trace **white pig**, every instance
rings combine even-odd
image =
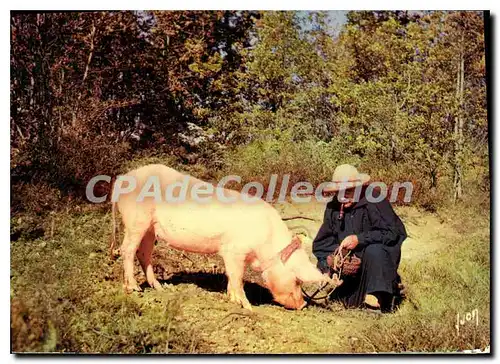
[[[158,290],[162,289],[153,272],[151,258],[155,240],[162,242],[175,249],[197,253],[218,253],[223,259],[228,280],[227,290],[231,301],[241,304],[246,309],[252,309],[243,289],[243,275],[247,264],[256,271],[262,272],[263,280],[277,302],[288,308],[301,309],[305,305],[300,286],[301,282],[322,282],[330,280],[318,270],[310,260],[297,237],[293,237],[277,211],[269,204],[262,200],[236,191],[217,187],[160,164],[153,164],[136,169],[117,179],[112,192],[113,232],[112,250],[114,245],[115,225],[115,205],[117,205],[125,228],[125,236],[120,249],[124,266],[124,289],[128,292],[140,289],[133,275],[134,258],[136,254],[146,275],[148,284]],[[249,202],[245,198],[254,200]]]

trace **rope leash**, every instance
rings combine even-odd
[[[326,282],[320,287],[311,295],[307,294],[307,292],[302,288],[302,292],[306,299],[306,304],[304,308],[308,306],[312,301],[317,301],[322,300],[327,298],[334,292],[336,288],[342,284],[336,284],[333,288],[329,290],[327,294],[316,299],[316,295],[329,285],[329,282]],[[338,274],[338,280],[340,280],[345,259],[352,253],[350,249],[344,257],[342,254],[342,250],[343,249],[339,248],[336,254],[335,258],[340,257],[340,264],[338,264],[338,272],[333,274]]]

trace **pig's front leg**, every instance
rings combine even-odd
[[[240,304],[246,309],[252,311],[252,307],[247,298],[244,291],[243,286],[243,278],[245,267],[245,256],[239,254],[228,252],[221,252],[222,257],[224,261],[226,272],[228,279],[228,286],[227,290],[230,301]]]

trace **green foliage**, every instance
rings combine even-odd
[[[63,196],[81,197],[88,179],[98,174],[116,175],[121,164],[133,154],[146,150],[161,150],[171,153],[183,146],[177,135],[186,129],[188,122],[201,125],[211,116],[227,112],[237,97],[231,90],[243,60],[239,50],[248,44],[248,32],[258,14],[253,12],[218,11],[210,12],[148,12],[112,11],[110,12],[22,14],[14,13],[11,19],[11,148],[12,152],[11,169],[13,184],[29,183],[34,180],[60,190]],[[23,209],[22,200],[16,210]]]
[[[276,174],[280,184],[284,175],[289,175],[289,189],[297,182],[308,181],[314,185],[330,180],[332,172],[336,165],[345,161],[356,163],[358,159],[342,150],[342,144],[328,143],[302,135],[297,135],[296,130],[290,129],[284,130],[275,128],[273,129],[265,129],[262,137],[254,140],[247,145],[237,148],[226,156],[226,163],[220,174],[235,174],[242,177],[242,184],[252,181],[258,181],[267,189],[271,175]],[[277,189],[281,188],[279,183]]]
[[[121,12],[22,14],[12,16],[12,65],[11,172],[15,186],[35,180],[68,195],[81,195],[87,180],[97,174],[116,174],[126,160],[140,159],[140,155],[175,156],[174,167],[211,178],[232,167],[251,165],[254,172],[237,170],[242,174],[268,180],[269,176],[257,174],[290,172],[316,181],[329,174],[325,170],[352,159],[390,184],[400,178],[413,181],[420,191],[431,190],[432,197],[418,196],[415,202],[432,209],[456,195],[458,184],[463,184],[464,198],[477,187],[471,172],[480,167],[486,177],[488,163],[485,88],[485,65],[482,15],[477,12],[440,12],[370,11],[352,12],[338,34],[333,35],[325,12],[310,12],[305,16],[297,12],[179,11]],[[314,167],[302,166],[306,153],[320,155],[306,158]],[[289,156],[276,158],[270,151],[277,149]],[[24,202],[18,196],[14,202],[20,210]],[[290,143],[291,137],[295,149],[275,143]]]

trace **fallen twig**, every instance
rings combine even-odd
[[[312,221],[316,221],[318,220],[309,217],[303,216],[292,216],[290,217],[282,217],[282,220],[285,221],[296,219],[304,219]]]

